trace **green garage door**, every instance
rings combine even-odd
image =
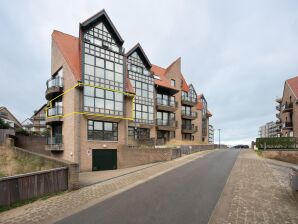
[[[93,149],[92,152],[92,170],[95,171],[104,170],[108,170],[117,169],[117,150],[115,149]]]

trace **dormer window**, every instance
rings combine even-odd
[[[176,85],[176,83],[174,79],[171,79],[171,84],[174,88]]]

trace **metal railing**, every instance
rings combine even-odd
[[[63,138],[62,134],[58,134],[51,136],[47,137],[47,145],[55,145],[62,144],[62,140]]]
[[[177,106],[177,102],[176,101],[172,99],[168,99],[156,98],[156,101],[157,105],[161,105],[166,106],[175,107]]]
[[[189,101],[187,102],[197,103],[197,99],[194,97],[186,96],[182,96],[182,101]]]
[[[198,127],[197,126],[189,125],[182,125],[182,130],[193,131],[197,131]]]
[[[196,118],[197,116],[197,112],[186,111],[182,111],[182,115],[185,116],[193,117]]]
[[[53,107],[49,109],[48,110],[47,115],[50,116],[63,115],[63,111],[62,106],[56,106],[54,107]]]
[[[167,120],[157,119],[156,121],[156,125],[163,126],[176,127],[176,120]]]
[[[58,76],[59,77],[50,78],[52,79],[47,80],[46,85],[47,85],[47,89],[54,87],[63,87],[63,78]]]

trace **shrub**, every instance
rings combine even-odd
[[[294,137],[271,137],[269,138],[257,138],[256,141],[256,145],[258,149],[291,149],[296,148],[296,138]]]
[[[15,131],[17,134],[24,135],[28,136],[29,134],[30,133],[26,130],[22,128],[17,128]]]
[[[10,125],[5,122],[1,117],[0,120],[0,129],[9,129],[10,127]]]

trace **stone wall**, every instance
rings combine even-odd
[[[32,152],[36,153],[50,156],[51,154],[51,152],[45,150],[46,141],[46,137],[40,136],[32,136],[16,135],[15,138],[15,146],[26,150]]]
[[[179,148],[138,148],[136,147],[130,148],[124,145],[118,148],[118,168],[124,168],[136,166],[151,163],[172,160],[181,157],[181,152]]]
[[[280,151],[282,150],[276,151],[271,151],[267,150],[269,151],[261,151],[263,157],[267,158],[272,159],[278,160],[295,164],[298,164],[298,150],[296,151]]]
[[[200,151],[209,150],[215,149],[215,146],[213,145],[189,145],[191,146],[187,145],[182,145],[181,148],[181,153],[184,154],[190,154],[195,153]]]

